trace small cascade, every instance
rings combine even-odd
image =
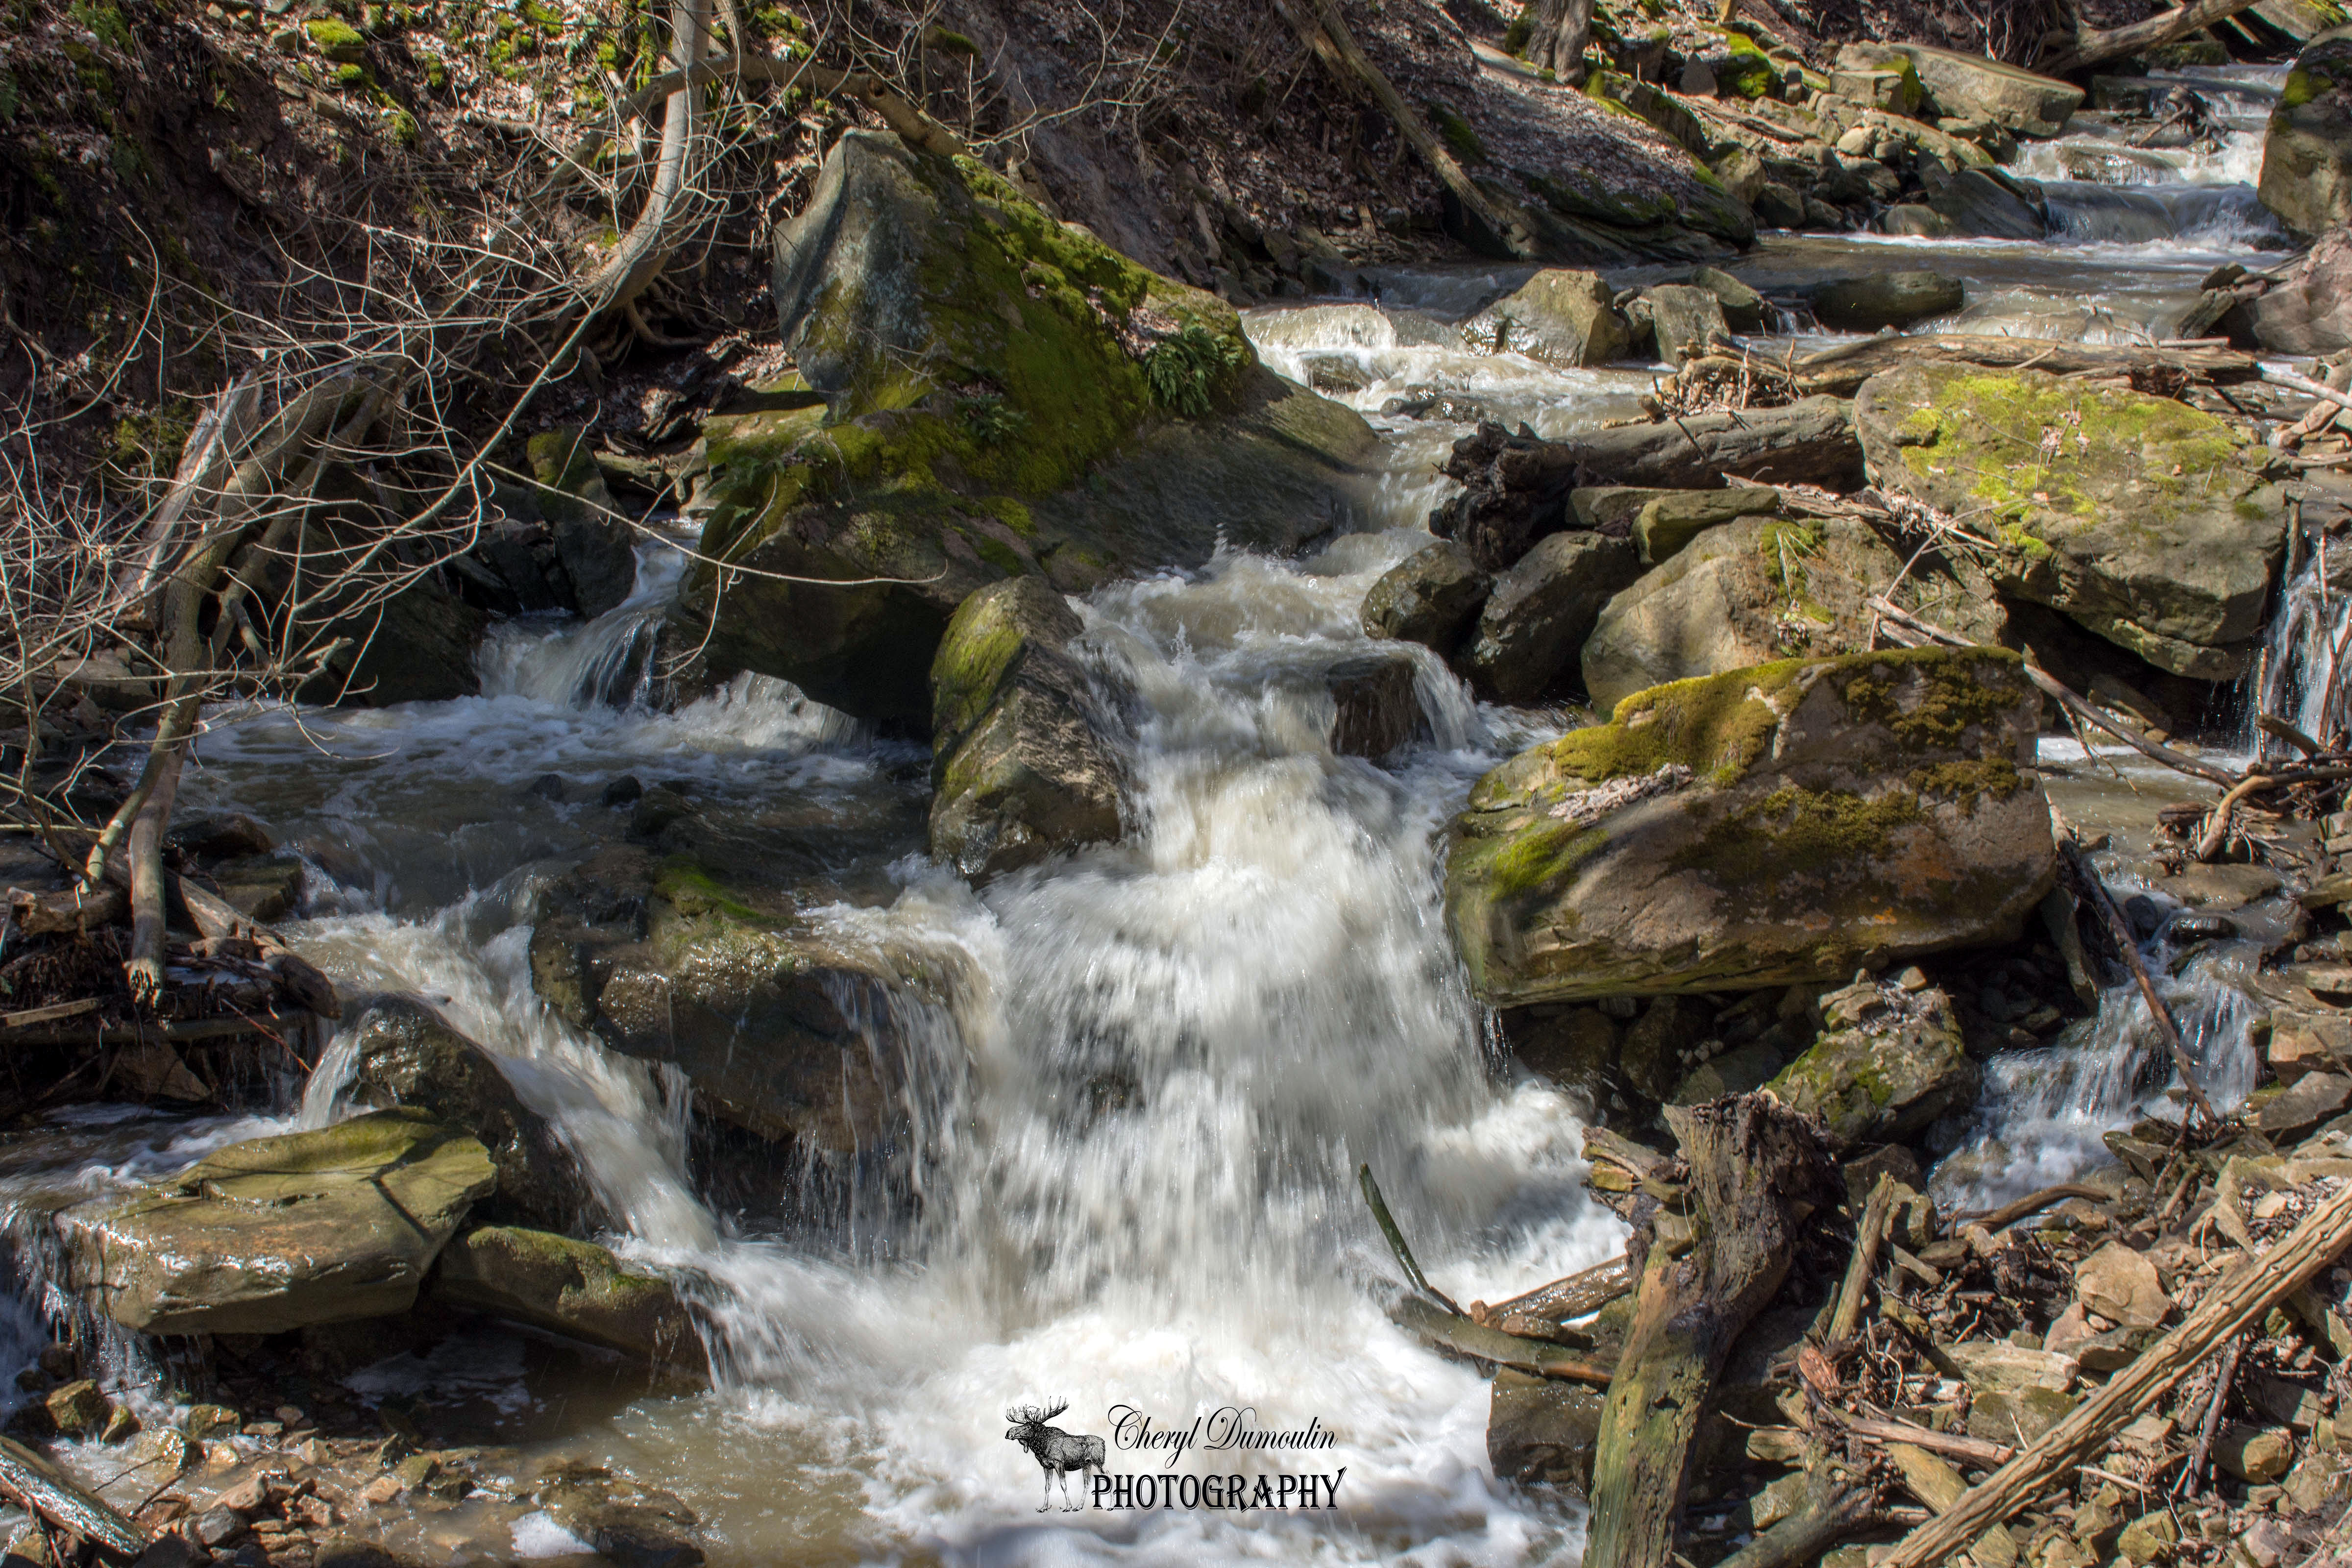
[[[622,604],[588,623],[549,636],[528,621],[510,622],[496,629],[478,659],[486,695],[511,694],[572,707],[654,707],[661,683],[656,658],[667,610],[689,559],[683,551],[658,538],[638,543],[634,590]]]
[[[2284,585],[2253,673],[2253,700],[2247,705],[2247,730],[2242,743],[2252,755],[2279,745],[2253,730],[2253,715],[2263,713],[2281,717],[2307,735],[2323,739],[2346,725],[2345,694],[2339,689],[2338,672],[2352,649],[2352,596],[2344,584],[2352,579],[2352,561],[2330,560],[2326,538],[2315,539],[2312,555]]]

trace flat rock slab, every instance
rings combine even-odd
[[[704,1348],[690,1315],[668,1279],[628,1266],[604,1247],[554,1234],[504,1226],[477,1228],[451,1242],[442,1254],[433,1289],[440,1299],[615,1350],[641,1360],[701,1373],[708,1367]]]
[[[410,1307],[431,1264],[474,1202],[494,1190],[497,1173],[482,1143],[405,1109],[374,1112],[331,1127],[233,1144],[129,1201],[111,1197],[58,1216],[68,1249],[70,1283],[109,1317],[129,1328],[159,1334],[278,1332],[308,1325],[397,1313]]]

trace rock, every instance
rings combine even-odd
[[[1979,1394],[2013,1394],[2029,1389],[2040,1389],[2063,1394],[2073,1387],[2080,1369],[2070,1357],[2000,1342],[1966,1342],[1944,1347],[1970,1386]]]
[[[320,674],[299,687],[297,696],[304,702],[382,707],[410,701],[440,700],[479,694],[480,686],[473,657],[489,618],[429,574],[415,578],[399,593],[362,612],[335,616],[321,645],[344,637],[350,641],[328,658]],[[300,548],[323,557],[341,547],[306,525]],[[331,614],[331,606],[320,605],[320,614]]]
[[[432,1288],[437,1299],[614,1349],[648,1363],[673,1365],[698,1375],[708,1370],[704,1347],[692,1318],[668,1279],[632,1268],[602,1247],[541,1231],[488,1226],[451,1240],[441,1255]]]
[[[1643,567],[1656,566],[1678,553],[1703,531],[1743,517],[1777,514],[1780,506],[1779,492],[1768,487],[1733,484],[1720,490],[1669,491],[1643,504],[1631,530]]]
[[[1643,508],[1659,498],[1684,492],[1670,489],[1627,486],[1595,486],[1572,489],[1570,492],[1570,508],[1579,526],[1615,537],[1629,537]]]
[[[2210,680],[2231,679],[2245,666],[2249,641],[2259,629],[2284,542],[2284,500],[2279,487],[2263,481],[2254,443],[2241,426],[2173,400],[2083,385],[2035,371],[1991,373],[1956,365],[1914,364],[1870,377],[1855,398],[1855,418],[1875,483],[1948,512],[1969,512],[2004,546],[1993,570],[2003,590],[2062,611],[2080,626],[2171,672]]]
[[[705,1560],[691,1533],[698,1520],[691,1509],[669,1492],[640,1486],[595,1467],[567,1466],[540,1489],[540,1499],[555,1523],[622,1568],[688,1568]]]
[[[209,1552],[190,1541],[187,1537],[174,1531],[159,1536],[132,1563],[132,1568],[195,1568],[212,1561]]]
[[[1971,166],[1933,184],[1926,205],[1906,204],[1888,208],[1878,224],[1885,232],[1933,237],[1978,237],[2033,240],[2044,239],[2050,232],[2049,210],[2037,184],[2000,171]]]
[[[217,1405],[199,1404],[190,1407],[184,1417],[182,1425],[184,1436],[199,1443],[219,1436],[233,1435],[242,1426],[242,1418],[235,1409]]]
[[[1597,1107],[1605,1104],[1621,1058],[1615,1024],[1605,1015],[1589,1006],[1559,1010],[1548,1018],[1517,1015],[1505,1026],[1514,1051],[1522,1065]]]
[[[1492,583],[1461,544],[1445,539],[1419,551],[1386,572],[1368,593],[1360,616],[1367,636],[1420,643],[1444,655],[1450,654],[1476,618]]]
[[[1605,712],[1631,693],[1664,683],[1767,663],[1793,654],[1832,655],[1862,647],[1870,624],[1866,595],[1894,580],[1902,562],[1867,525],[1848,520],[1749,517],[1711,528],[1605,605],[1580,657],[1584,684],[1597,709]]]
[[[1762,331],[1768,323],[1768,308],[1762,295],[1738,279],[1716,268],[1701,267],[1692,268],[1688,282],[1713,294],[1728,326],[1740,332]]]
[[[1524,752],[1481,779],[1457,824],[1446,871],[1448,921],[1478,995],[1501,1006],[1615,995],[1726,991],[1843,978],[1861,965],[2012,938],[2052,884],[2054,854],[2042,788],[2028,773],[2041,703],[2014,655],[1990,650],[1921,650],[1772,664],[1653,689],[1621,700],[1612,720]]]
[[[1916,44],[1890,44],[1876,47],[1910,62],[1927,93],[1943,116],[1988,119],[2022,137],[2053,138],[2063,133],[2069,117],[2084,102],[2084,89],[1992,59]],[[1849,52],[1842,49],[1839,62],[1847,63]]]
[[[68,1281],[98,1309],[126,1327],[151,1333],[271,1333],[304,1325],[402,1312],[414,1301],[426,1268],[473,1203],[494,1190],[497,1174],[481,1143],[435,1123],[420,1110],[375,1111],[323,1130],[269,1137],[226,1147],[130,1200],[110,1196],[63,1212],[57,1221],[68,1252]]]
[[[1658,285],[1643,290],[1642,298],[1648,304],[1657,360],[1670,366],[1679,364],[1688,354],[1703,351],[1712,339],[1729,331],[1722,307],[1714,291],[1692,285]]]
[[[689,854],[662,855],[635,845],[610,847],[549,881],[541,891],[529,953],[538,995],[575,1026],[592,1029],[615,1050],[680,1069],[693,1089],[696,1111],[768,1139],[801,1141],[803,1154],[850,1152],[890,1142],[901,1114],[891,1068],[896,1048],[881,1022],[892,1016],[889,977],[809,928],[793,900],[731,870],[725,876]]]
[[[566,425],[530,437],[525,450],[538,485],[535,500],[551,531],[555,552],[572,586],[574,604],[580,613],[593,618],[622,604],[635,585],[635,531],[617,513],[583,427]]]
[[[2045,1386],[2028,1386],[2011,1391],[1990,1391],[1979,1394],[1972,1402],[1966,1431],[1969,1436],[2020,1447],[2037,1439],[2072,1414],[2077,1402],[2067,1394]]]
[[[2143,1515],[2126,1526],[2118,1536],[2116,1548],[2120,1554],[2137,1568],[2161,1561],[2168,1556],[2179,1539],[2179,1529],[2168,1512],[2154,1511]]]
[[[1807,220],[1807,211],[1801,195],[1785,184],[1769,179],[1761,183],[1750,202],[1758,223],[1767,228],[1791,229],[1801,227]]]
[[[1653,1000],[1627,1031],[1618,1063],[1628,1088],[1647,1099],[1666,1103],[1696,1062],[1693,1047],[1703,1042],[1710,1017],[1701,1005],[1680,996],[1665,995]]]
[[[1496,352],[1517,352],[1548,363],[1576,366],[1598,366],[1625,357],[1632,345],[1626,323],[1612,307],[1613,289],[1595,272],[1548,268],[1463,325],[1462,336],[1479,347]]]
[[[2294,1510],[2311,1515],[2332,1506],[2339,1510],[2352,1487],[2352,1473],[2348,1473],[2342,1455],[2310,1450],[2294,1465],[2281,1483]]]
[[[2308,250],[2282,270],[2278,281],[2249,306],[2252,335],[2263,348],[2277,353],[2307,354],[2335,353],[2352,347],[2352,231],[2339,226],[2320,234]]]
[[[1714,157],[1708,163],[1709,170],[1727,192],[1738,201],[1754,205],[1767,183],[1766,164],[1757,153],[1744,146],[1733,146]]]
[[[1806,298],[1821,324],[1841,331],[1872,332],[1885,327],[1906,328],[1923,319],[1948,314],[1962,308],[1965,289],[1958,279],[1917,269],[1831,280],[1811,289]]]
[[[1609,600],[1637,579],[1641,568],[1633,542],[1592,532],[1566,531],[1547,536],[1497,579],[1478,616],[1476,634],[1458,662],[1463,672],[1482,693],[1506,702],[1525,703],[1537,700],[1570,669]]]
[[[1832,69],[1830,78],[1830,91],[1840,98],[1907,118],[1918,112],[1924,94],[1918,75],[1908,60],[1898,59],[1885,66]]]
[[[2352,1079],[2336,1071],[2309,1072],[2263,1104],[2254,1120],[2255,1129],[2274,1142],[2292,1142],[2352,1106]]]
[[[1038,576],[1003,580],[977,591],[957,610],[939,645],[932,671],[933,799],[929,816],[931,853],[971,879],[990,878],[1035,863],[1052,853],[1118,837],[1122,766],[1112,739],[1122,728],[1116,708],[1123,694],[1077,663],[1067,646],[1083,626],[1062,595]]]
[[[1822,1119],[1832,1134],[1850,1144],[1906,1139],[1945,1115],[1975,1103],[1982,1073],[1970,1056],[1946,994],[1934,987],[1911,993],[1863,982],[1882,1004],[1852,1026],[1825,1032],[1766,1086],[1786,1104]]]
[[[1360,416],[1263,368],[1228,304],[1144,270],[1076,226],[1059,224],[979,163],[914,153],[888,133],[853,132],[833,144],[803,212],[778,231],[775,293],[782,332],[825,406],[716,416],[704,423],[702,468],[688,510],[704,518],[703,554],[801,578],[898,579],[847,588],[743,576],[719,594],[715,566],[691,570],[671,615],[681,645],[700,648],[699,679],[717,682],[746,668],[790,680],[817,700],[865,718],[928,722],[931,663],[951,613],[977,588],[1007,576],[1043,575],[1059,591],[1081,591],[1110,577],[1205,562],[1223,544],[1284,553],[1321,531],[1369,480],[1356,465],[1378,440]]]
[[[1375,758],[1384,756],[1411,741],[1423,729],[1423,716],[1415,692],[1417,667],[1411,656],[1397,652],[1354,657],[1343,660],[1326,672],[1325,682],[1336,710],[1328,738],[1334,754]]]
[[[93,1437],[103,1428],[114,1407],[94,1382],[83,1380],[67,1384],[48,1394],[43,1402],[49,1416],[58,1432],[72,1437]]]
[[[2274,1078],[2288,1086],[2315,1070],[2339,1069],[2352,1063],[2352,1019],[2342,1015],[2275,1008],[2270,1016],[2270,1033],[2263,1058]]]
[[[2075,1294],[2084,1309],[2126,1329],[2153,1329],[2160,1326],[2171,1313],[2174,1303],[2163,1289],[2155,1266],[2145,1255],[2119,1242],[2110,1242],[2094,1252],[2075,1267]]]
[[[1493,1472],[1499,1479],[1555,1485],[1581,1492],[1590,1483],[1594,1445],[1604,1401],[1599,1390],[1506,1369],[1498,1369],[1492,1383],[1486,1444]]]
[[[314,1568],[406,1568],[400,1559],[378,1543],[349,1538],[336,1537],[319,1542],[313,1560]]]
[[[2211,1449],[2215,1464],[2225,1473],[2250,1485],[2274,1482],[2286,1474],[2294,1458],[2292,1434],[2284,1427],[2233,1424],[2218,1434]]]
[[[524,1223],[548,1229],[594,1229],[611,1221],[553,1125],[521,1101],[494,1058],[451,1026],[431,1006],[412,995],[383,994],[355,999],[347,1005],[348,1022],[334,1048],[352,1053],[351,1079],[342,1094],[351,1103],[373,1109],[410,1106],[443,1125],[470,1132],[485,1146],[497,1173],[497,1189],[478,1206],[476,1216],[496,1223]]]
[[[1703,1103],[1730,1094],[1749,1092],[1772,1083],[1784,1068],[1781,1054],[1762,1043],[1752,1043],[1712,1058],[1691,1070],[1667,1095],[1663,1103],[1685,1106]]]
[[[2297,55],[2267,125],[2257,195],[2262,204],[2292,228],[2310,236],[2352,222],[2352,27],[2338,26],[2312,38]]]

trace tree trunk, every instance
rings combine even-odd
[[[1816,1123],[1761,1096],[1742,1095],[1664,1112],[1680,1143],[1688,1173],[1678,1215],[1662,1207],[1636,1229],[1628,1255],[1639,1261],[1641,1280],[1633,1321],[1610,1391],[1597,1438],[1585,1568],[1672,1568],[1676,1521],[1684,1506],[1689,1448],[1706,1400],[1738,1336],[1780,1289],[1801,1224],[1837,1199],[1833,1169]]]
[[[2041,74],[2055,77],[2077,72],[2106,60],[2156,47],[2232,16],[2254,5],[2257,0],[2200,0],[2125,26],[2079,35],[2074,47],[2036,62],[2032,68]]]
[[[1532,67],[1552,69],[1562,83],[1580,85],[1584,76],[1583,55],[1590,42],[1593,0],[1532,0],[1526,12],[1529,26],[1523,57]]]

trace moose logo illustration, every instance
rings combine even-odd
[[[1100,1471],[1106,1458],[1106,1444],[1098,1437],[1067,1433],[1045,1424],[1068,1408],[1066,1398],[1045,1408],[1018,1405],[1006,1412],[1011,1425],[1004,1436],[1026,1448],[1038,1461],[1044,1473],[1045,1486],[1039,1511],[1045,1511],[1051,1505],[1054,1483],[1059,1476],[1066,1511],[1075,1511],[1086,1505],[1070,1500],[1066,1476],[1074,1470],[1081,1473],[1083,1489],[1088,1471]]]

